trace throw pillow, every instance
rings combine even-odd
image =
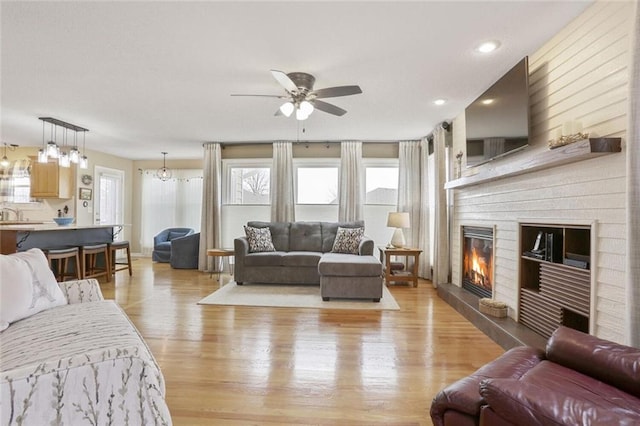
[[[67,300],[59,287],[43,252],[39,249],[31,249],[27,251],[8,255],[0,255],[0,274],[2,278],[0,285],[0,331],[6,329],[11,323],[30,316],[47,309],[66,304]]]
[[[276,251],[272,241],[270,230],[268,227],[262,228],[257,228],[246,226],[244,226],[245,232],[249,245],[249,252],[271,252]]]
[[[337,231],[335,240],[333,245],[332,252],[336,253],[359,254],[359,246],[364,234],[364,228],[360,227],[356,228],[347,228],[339,227]]]

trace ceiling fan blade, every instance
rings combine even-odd
[[[277,70],[270,70],[273,76],[278,82],[282,86],[289,92],[294,92],[298,90],[298,88],[296,85],[287,74],[281,71]]]
[[[342,86],[332,87],[316,90],[311,93],[317,98],[324,98],[346,96],[353,95],[362,93],[361,88],[357,85],[351,85],[347,86]]]
[[[281,111],[279,107],[274,114],[274,116],[284,116],[284,115]]]
[[[232,94],[229,96],[240,97],[264,97],[279,98],[283,99],[288,98],[288,96],[280,95],[271,95],[253,94]]]
[[[312,103],[316,109],[320,110],[324,112],[338,116],[344,115],[347,111],[332,104],[322,101],[318,100],[314,100]]]

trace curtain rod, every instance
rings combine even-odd
[[[231,141],[209,142],[203,143],[203,146],[211,143],[218,143],[222,146],[237,146],[260,145],[267,145],[278,141],[291,142],[294,144],[338,144],[344,141],[332,140],[302,140],[298,141],[290,140],[264,140],[260,141],[237,141],[239,142]],[[379,144],[388,143],[386,144],[394,143],[396,144],[402,142],[417,142],[423,139],[388,140],[368,140],[346,139],[350,141],[353,140],[364,143]]]

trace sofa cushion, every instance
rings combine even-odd
[[[245,231],[249,245],[249,253],[262,252],[271,252],[276,251],[272,241],[270,229],[268,227],[262,228],[257,228],[246,226],[244,226]]]
[[[289,231],[291,223],[289,222],[273,222],[253,221],[248,221],[247,226],[258,228],[269,228],[271,233],[272,241],[276,251],[289,251]]]
[[[8,255],[0,255],[0,274],[2,278],[0,282],[0,331],[6,329],[11,323],[30,316],[47,309],[66,304],[67,300],[58,285],[44,254],[40,249],[35,248],[27,251]]]
[[[307,251],[292,251],[283,254],[282,259],[282,266],[305,267],[317,267],[318,264],[323,254],[319,252]]]
[[[285,253],[285,252],[276,251],[274,252],[262,252],[250,253],[245,256],[244,264],[247,266],[282,266],[282,259]]]
[[[640,349],[622,345],[592,336],[567,327],[561,326],[556,330],[548,341],[546,351],[547,358],[554,362],[620,388],[640,399]]]
[[[380,276],[382,273],[382,266],[378,259],[373,256],[365,256],[334,253],[325,253],[320,260],[318,267],[319,274],[322,276],[369,276]]]
[[[359,227],[364,228],[364,221],[360,220],[359,221],[337,222],[321,222],[322,232],[322,252],[324,253],[331,252],[336,236],[339,227],[348,228],[355,228]]]
[[[488,379],[480,382],[480,393],[486,402],[498,415],[519,425],[600,425],[608,424],[623,425],[640,424],[640,399],[598,380],[549,361],[542,361],[519,379]]]
[[[295,222],[291,224],[290,231],[289,251],[307,251],[322,252],[322,235],[320,222]]]
[[[336,236],[331,252],[336,253],[358,254],[359,245],[364,235],[364,228],[347,228],[339,227]]]

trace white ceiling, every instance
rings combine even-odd
[[[87,148],[132,159],[160,159],[162,151],[169,151],[168,159],[202,157],[202,142],[230,142],[288,140],[353,140],[376,141],[416,139],[428,135],[439,122],[453,118],[521,58],[531,54],[581,12],[592,1],[491,1],[333,2],[329,1],[247,2],[93,2],[1,2],[1,141],[27,146],[42,144],[42,125],[38,117],[49,116],[88,128]],[[315,88],[359,84],[364,94],[325,100],[349,111],[340,118],[316,110],[300,129],[295,118],[273,117],[281,101],[275,98],[231,97],[230,93],[285,94],[268,70],[311,72],[316,78]],[[490,55],[482,55],[473,50],[481,41],[499,39],[502,47]],[[439,97],[449,101],[439,108],[432,103]]]

